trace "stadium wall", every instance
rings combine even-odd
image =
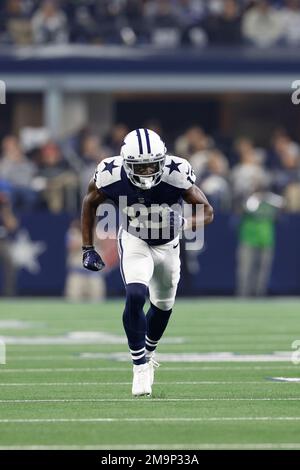
[[[64,214],[60,215],[40,214],[23,215],[21,232],[17,233],[15,239],[17,254],[18,248],[22,247],[23,258],[19,261],[20,266],[18,276],[18,294],[27,296],[42,295],[58,296],[63,295],[65,279],[67,273],[66,262],[66,232],[71,220],[70,216]],[[204,248],[198,257],[200,270],[196,273],[190,274],[183,267],[179,293],[189,296],[196,295],[232,295],[235,290],[235,260],[237,244],[237,236],[238,220],[235,216],[223,214],[217,214],[214,223],[207,227]],[[276,233],[276,245],[275,256],[269,290],[271,295],[300,295],[300,280],[299,276],[300,256],[298,235],[300,231],[300,215],[285,214],[281,217],[277,224]],[[123,295],[124,291],[118,265],[106,273],[108,296],[118,296]]]

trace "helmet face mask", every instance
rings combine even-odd
[[[157,173],[159,172],[159,162],[154,162],[156,163],[137,163],[127,164],[132,168],[135,175],[140,176],[152,176]]]
[[[124,167],[128,177],[131,182],[136,186],[142,189],[149,189],[152,187],[157,185],[161,180],[165,163],[165,155],[153,163],[153,160],[142,163],[133,163],[132,161],[124,160]]]
[[[158,135],[153,131],[146,129],[138,129],[130,133],[125,137],[123,145],[121,149],[121,154],[123,158],[123,165],[128,178],[132,184],[144,190],[150,189],[161,181],[165,164],[166,149],[164,144]]]

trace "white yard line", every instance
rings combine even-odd
[[[109,423],[132,422],[152,422],[156,423],[161,422],[161,423],[180,422],[225,422],[258,421],[264,422],[273,421],[300,421],[300,416],[288,416],[272,417],[268,416],[258,417],[249,417],[208,417],[207,418],[201,417],[197,418],[189,417],[163,418],[145,418],[147,417],[139,418],[26,418],[22,419],[16,418],[0,419],[0,423],[6,424],[11,423],[83,423]]]
[[[83,368],[79,367],[80,368],[73,367],[59,368],[10,368],[0,367],[0,373],[11,373],[18,372],[16,373],[39,372],[103,372],[108,371],[106,372],[122,371],[126,372],[131,371],[131,364],[126,367],[87,367]],[[164,370],[183,370],[179,367],[177,368],[164,368]]]
[[[0,366],[0,373],[26,373],[31,372],[35,373],[42,372],[107,372],[112,372],[116,371],[121,372],[126,372],[131,371],[129,364],[127,367],[94,367],[78,368],[74,367],[60,368],[7,368],[4,366]],[[179,371],[183,373],[186,371],[200,371],[226,370],[230,370],[231,372],[237,370],[261,370],[288,369],[296,371],[298,366],[280,365],[253,366],[249,365],[250,366],[236,366],[228,367],[216,366],[174,367],[168,367],[162,366],[158,372],[171,371]]]
[[[78,362],[78,356],[76,357],[75,353],[74,355],[70,355],[44,356],[25,356],[27,355],[21,356],[16,356],[10,355],[8,358],[11,362],[16,361],[38,361],[42,362],[48,360],[72,360],[70,361],[77,360]]]
[[[131,385],[131,382],[103,382],[99,381],[97,382],[34,382],[24,382],[0,383],[0,387],[7,386],[5,387],[14,386],[49,386],[47,387],[56,386],[110,386],[117,385],[115,386]],[[156,382],[156,385],[224,385],[231,384],[229,385],[238,384],[259,384],[270,385],[270,382],[258,381],[173,381],[163,382],[159,381],[161,382]],[[285,382],[275,381],[271,384],[283,384],[287,382]]]
[[[95,445],[22,445],[18,446],[14,445],[0,446],[0,450],[217,450],[221,449],[228,450],[262,450],[285,449],[300,449],[300,443],[258,443],[248,444],[234,443],[214,444],[210,443],[196,444],[172,444],[168,443],[164,444],[161,443],[157,444],[148,444],[138,444],[134,445],[130,444],[117,444]]]
[[[43,356],[26,356],[26,352],[24,350],[24,356],[14,356],[13,354],[8,356],[8,360],[11,362],[32,362],[63,361],[75,361],[83,363],[89,360],[89,361],[96,362],[104,359],[108,361],[116,361],[110,357],[107,357],[109,353],[100,353],[106,356],[105,357],[96,355],[95,357],[90,356],[86,357],[79,357],[77,354],[71,355]],[[233,364],[242,363],[247,364],[251,367],[252,363],[262,363],[273,364],[277,367],[282,364],[283,367],[288,367],[290,363],[290,357],[285,357],[280,359],[274,358],[273,360],[266,358],[266,355],[261,352],[261,348],[258,348],[258,355],[263,357],[259,357],[255,359],[255,355],[245,360],[238,356],[236,356],[225,361],[214,357],[212,360],[198,360],[192,362],[204,362],[227,363],[229,362]],[[167,360],[162,360],[166,363],[182,363],[186,364],[193,361],[188,361],[179,358],[171,361]],[[215,352],[206,350],[199,353],[200,354],[212,354]],[[117,362],[127,362],[124,358],[122,361],[118,360]],[[256,350],[255,346],[250,348],[254,351]],[[242,353],[243,355],[248,356],[250,355]],[[130,362],[130,358],[128,357],[128,363]],[[236,348],[239,349],[242,351],[242,348]]]
[[[26,373],[30,372],[37,373],[45,372],[49,373],[54,372],[115,372],[113,371],[122,372],[131,372],[131,367],[119,367],[113,368],[111,367],[107,368],[103,367],[95,368],[36,368],[8,369],[0,367],[0,376],[2,372],[3,373]],[[164,370],[181,370],[183,369],[178,367],[177,369],[168,368],[164,368]]]
[[[293,402],[300,401],[300,397],[271,398],[201,398],[152,398],[150,399],[139,400],[136,398],[121,399],[105,398],[92,398],[48,399],[1,399],[0,404],[20,404],[29,403],[27,404],[36,403],[78,403],[76,402],[85,403],[96,403],[100,402],[105,403],[116,403],[121,402],[133,403],[134,405],[141,404],[152,404],[152,405],[156,402],[207,402],[222,401],[229,402],[233,401],[258,402],[289,401]]]

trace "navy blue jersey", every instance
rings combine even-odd
[[[195,176],[190,164],[187,160],[174,156],[167,156],[163,174],[160,183],[152,188],[147,190],[143,190],[132,184],[128,178],[123,167],[123,160],[121,156],[117,156],[102,160],[95,171],[94,180],[97,188],[103,192],[120,210],[121,224],[125,230],[134,235],[145,240],[150,245],[158,245],[166,243],[176,237],[178,233],[173,233],[168,230],[168,222],[170,214],[173,210],[178,210],[182,203],[182,197],[185,191],[193,185],[195,181]]]

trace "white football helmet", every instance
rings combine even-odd
[[[158,184],[161,180],[165,164],[166,154],[167,150],[164,143],[161,139],[160,136],[153,131],[148,129],[136,129],[128,134],[125,138],[120,153],[123,158],[123,166],[130,181],[136,186],[144,190],[150,189]]]

